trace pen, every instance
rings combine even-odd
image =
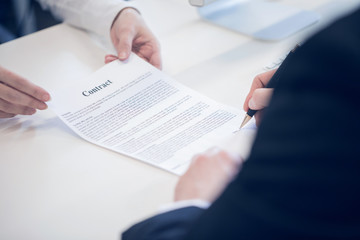
[[[297,44],[289,53],[284,60],[272,77],[268,83],[265,88],[274,88],[281,74],[286,67],[287,63],[288,65],[289,60],[300,45],[301,44]],[[239,129],[240,129],[246,125],[251,119],[255,114],[258,111],[256,110],[249,109],[246,114],[242,123]]]

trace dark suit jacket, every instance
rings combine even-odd
[[[164,239],[224,240],[239,239],[342,239],[360,239],[360,10],[333,24],[311,38],[297,51],[282,74],[274,92],[270,105],[265,113],[249,158],[236,178],[208,210],[202,210],[194,207],[182,209],[156,216],[134,226],[123,234],[123,240]]]

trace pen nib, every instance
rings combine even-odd
[[[252,117],[246,114],[244,119],[239,129],[243,128],[251,119]]]

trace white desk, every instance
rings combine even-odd
[[[169,173],[86,142],[78,137],[61,122],[51,111],[47,110],[30,117],[21,116],[6,120],[0,120],[0,239],[8,240],[29,239],[44,240],[69,239],[91,239],[114,240],[119,238],[120,232],[134,222],[156,212],[159,205],[171,201],[177,177]],[[277,1],[309,9],[315,9],[324,17],[321,23],[281,42],[265,42],[255,41],[247,37],[209,24],[199,19],[194,8],[189,5],[187,0],[138,0],[143,7],[142,14],[161,42],[165,71],[181,82],[221,102],[241,108],[253,77],[262,71],[262,67],[290,49],[294,44],[315,29],[333,18],[339,10],[348,8],[360,1],[296,0],[287,0]],[[54,27],[0,46],[0,64],[24,76],[47,89],[55,88],[89,74],[102,66],[105,52],[84,32],[65,25],[59,25]]]

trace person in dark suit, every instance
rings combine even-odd
[[[282,74],[274,91],[269,105],[264,112],[249,158],[242,166],[235,178],[231,180],[231,173],[226,177],[219,164],[219,158],[228,169],[233,169],[233,164],[227,164],[229,156],[221,152],[210,156],[200,155],[180,180],[176,189],[176,200],[196,198],[211,201],[215,198],[208,210],[192,206],[177,209],[152,217],[129,228],[122,236],[123,240],[164,239],[178,240],[247,239],[342,239],[360,239],[360,54],[360,9],[337,21],[312,37],[301,47],[295,53]],[[212,186],[214,182],[223,182],[224,191],[219,183]]]

